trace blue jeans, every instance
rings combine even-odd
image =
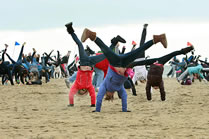
[[[77,72],[78,71],[74,72],[73,74],[69,79],[70,82],[72,83],[76,80]]]
[[[95,88],[98,88],[101,84],[104,78],[104,72],[101,70],[95,67],[94,70],[95,72],[92,83]]]
[[[105,59],[106,57],[102,54],[103,55],[92,56],[88,56],[85,51],[83,45],[79,39],[78,38],[76,34],[74,33],[71,34],[71,35],[73,39],[76,43],[78,46],[79,51],[80,65],[83,66],[93,66],[97,63]]]
[[[96,110],[98,112],[102,111],[101,110],[102,102],[103,98],[107,91],[112,92],[118,91],[116,92],[118,92],[120,97],[121,97],[122,105],[122,111],[125,112],[127,111],[127,95],[126,91],[124,87],[124,83],[127,79],[127,77],[117,74],[116,72],[109,68],[108,67],[108,71],[106,76],[100,87],[99,91],[97,95]]]

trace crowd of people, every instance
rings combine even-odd
[[[74,95],[84,95],[89,94],[91,98],[90,106],[97,108],[92,112],[100,112],[101,110],[103,99],[113,101],[115,91],[122,102],[122,112],[129,112],[127,104],[127,94],[126,89],[131,89],[134,96],[137,96],[137,92],[141,91],[136,89],[136,85],[140,83],[146,84],[145,88],[146,92],[147,100],[152,100],[152,89],[159,89],[160,93],[160,97],[162,101],[166,101],[166,93],[163,80],[164,65],[168,62],[171,66],[169,73],[168,71],[167,77],[176,77],[177,81],[182,85],[190,85],[197,79],[206,83],[209,79],[209,64],[206,59],[202,61],[200,55],[194,55],[194,46],[188,42],[186,47],[157,58],[151,58],[145,55],[146,50],[152,47],[158,47],[153,44],[160,43],[165,49],[168,46],[167,41],[166,34],[154,35],[151,40],[146,41],[146,37],[148,24],[144,24],[138,47],[135,41],[132,42],[132,48],[130,52],[125,52],[126,48],[125,46],[122,47],[122,51],[120,51],[120,44],[126,43],[125,39],[119,35],[115,36],[110,40],[111,45],[107,46],[97,34],[97,33],[86,28],[83,32],[81,39],[78,38],[73,27],[73,23],[71,22],[66,25],[67,31],[77,45],[79,53],[74,56],[74,60],[67,63],[71,53],[69,50],[65,56],[61,57],[59,51],[57,51],[57,56],[52,56],[53,51],[39,55],[34,47],[31,53],[25,54],[24,49],[26,43],[23,43],[17,60],[15,61],[7,52],[8,45],[5,43],[5,48],[1,51],[0,66],[0,75],[2,79],[2,85],[12,84],[40,85],[44,82],[49,83],[51,78],[61,77],[65,79],[66,86],[70,88],[69,95],[69,107],[74,107]],[[87,45],[84,49],[83,43],[88,39],[94,42],[100,49],[100,51],[96,52]],[[179,55],[183,55],[184,57],[181,62],[177,57]],[[9,61],[5,60],[6,55]],[[187,56],[191,51],[191,56]],[[43,76],[45,80],[41,80]]]
[[[43,81],[42,80],[43,76],[45,79],[45,83],[49,82],[51,78],[56,78],[57,74],[61,74],[59,76],[67,77],[69,73],[67,69],[67,65],[69,57],[71,52],[69,50],[68,52],[65,56],[61,57],[59,51],[57,51],[57,56],[51,56],[53,49],[48,55],[45,51],[42,55],[41,57],[39,53],[38,55],[37,52],[35,48],[32,49],[32,53],[24,54],[24,48],[26,44],[25,42],[24,42],[19,53],[18,59],[15,61],[7,52],[7,48],[9,47],[6,43],[5,45],[5,49],[1,50],[0,67],[0,73],[2,85],[7,85],[9,80],[11,85],[18,84],[23,83],[21,84],[30,85],[35,85],[33,84],[41,85]],[[5,59],[6,55],[9,61],[6,61]],[[58,68],[59,68],[60,73],[56,72]]]

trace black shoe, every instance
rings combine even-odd
[[[95,104],[93,104],[89,107],[95,107]]]
[[[67,28],[67,30],[69,34],[74,33],[74,30],[72,26],[73,23],[71,22],[65,25]]]
[[[125,43],[126,43],[126,40],[121,37],[122,36],[117,35],[116,38],[118,41],[118,42]]]
[[[183,48],[181,49],[184,55],[185,54],[186,54],[194,49],[194,47],[192,46],[188,46],[190,47]]]
[[[124,39],[120,36],[118,35],[112,39],[111,42],[111,43],[115,45],[119,42],[124,43],[126,43],[125,39]]]
[[[144,24],[144,28],[147,28],[148,24]]]
[[[69,104],[68,107],[74,107],[74,104]]]

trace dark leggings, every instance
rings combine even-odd
[[[140,61],[134,62],[131,63],[131,65],[130,63],[128,67],[133,68],[131,67],[142,65],[150,65],[156,62],[160,63],[158,64],[163,64],[163,65],[175,56],[178,55],[184,54],[185,53],[181,50],[179,51],[175,51],[159,58],[148,59]]]
[[[17,62],[16,62],[7,54],[6,54],[10,61],[14,64],[12,70],[12,74],[14,71],[15,67],[22,64],[22,56],[24,48],[24,45],[22,45],[22,47],[18,57]]]
[[[128,79],[125,81],[124,86],[125,89],[130,89],[131,87],[133,95],[137,96],[135,95],[137,95],[136,92],[135,85],[134,85],[132,80],[129,76]]]
[[[138,56],[139,54],[143,52],[149,48],[153,45],[153,40],[151,40],[146,43],[140,47],[135,50],[132,51],[125,54],[118,55],[113,52],[109,47],[105,45],[103,41],[99,38],[97,37],[95,41],[95,42],[100,48],[103,52],[106,57],[112,66],[117,67],[125,67],[135,60]]]
[[[141,39],[139,47],[143,46],[143,45],[145,42],[147,32],[146,28],[143,28],[142,35],[141,34]],[[138,58],[145,58],[145,51],[143,52],[138,55]]]
[[[4,65],[3,67],[4,69],[3,73],[1,70],[0,72],[2,72],[1,75],[2,73],[4,77],[5,76],[7,75],[9,80],[10,80],[11,85],[15,85],[14,84],[11,71],[8,66],[7,68],[7,66],[8,65]],[[4,84],[5,80],[4,79],[6,78],[2,77],[2,84]],[[2,66],[1,64],[0,66]],[[3,62],[3,64],[4,64],[4,63]]]
[[[5,76],[4,74],[6,74],[8,77],[10,81],[11,85],[14,85],[12,75],[12,73],[9,68],[9,64],[6,62],[4,62],[5,58],[6,57],[4,57],[7,50],[6,48],[2,55],[2,64],[0,64],[0,66],[2,70],[0,70],[0,72],[2,74]],[[2,79],[2,84],[4,84],[4,82],[5,82],[3,78]]]

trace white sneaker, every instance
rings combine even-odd
[[[209,82],[205,79],[203,79],[204,83],[205,83]]]
[[[65,81],[67,88],[70,88],[70,82],[68,78],[66,79],[65,80]]]

